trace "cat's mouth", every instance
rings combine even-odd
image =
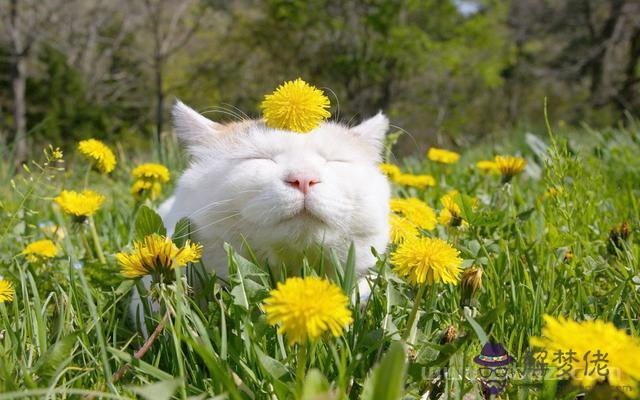
[[[287,223],[296,221],[297,222],[299,221],[307,223],[325,224],[324,219],[311,211],[306,207],[302,207],[299,211],[281,220],[281,223]]]

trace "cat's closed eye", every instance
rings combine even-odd
[[[344,159],[329,159],[328,158],[327,163],[344,164],[350,164],[351,162],[350,160]]]
[[[273,158],[265,156],[255,156],[251,157],[248,157],[240,158],[240,160],[245,161],[267,161],[275,163],[275,161]]]

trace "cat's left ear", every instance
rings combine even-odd
[[[174,128],[180,141],[191,151],[200,149],[200,148],[209,146],[215,138],[217,132],[221,129],[221,125],[210,120],[178,100],[177,99],[172,111],[173,122]]]
[[[353,130],[352,131],[374,146],[379,150],[382,150],[385,135],[389,128],[389,120],[381,111],[378,114],[362,122],[358,125],[350,129]]]

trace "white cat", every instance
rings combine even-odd
[[[283,264],[295,271],[305,255],[313,262],[320,254],[320,247],[334,249],[343,263],[352,241],[356,247],[356,272],[361,276],[376,262],[370,250],[372,246],[380,253],[384,253],[389,237],[388,223],[390,190],[388,180],[378,169],[385,134],[389,126],[388,119],[381,113],[352,128],[328,121],[306,134],[268,128],[261,120],[252,120],[223,124],[213,122],[178,101],[173,110],[174,124],[178,137],[191,157],[191,163],[179,180],[173,198],[162,205],[160,212],[168,229],[172,229],[179,218],[188,217],[192,223],[192,238],[203,245],[202,261],[207,270],[216,272],[219,277],[226,278],[228,274],[227,256],[222,244],[230,243],[238,253],[243,253],[242,234],[259,261],[266,261],[277,271]]]
[[[389,126],[388,119],[381,113],[352,128],[337,123],[327,122],[306,134],[267,128],[262,120],[252,120],[223,124],[213,122],[178,101],[173,110],[174,127],[191,158],[191,163],[179,180],[173,197],[161,205],[159,211],[170,235],[177,221],[186,216],[191,222],[191,238],[203,245],[202,261],[207,270],[224,279],[228,277],[228,262],[224,242],[231,244],[236,251],[243,255],[243,235],[258,260],[268,262],[277,277],[282,264],[296,273],[305,255],[313,263],[322,254],[328,257],[330,248],[335,250],[341,262],[345,263],[350,243],[354,243],[356,254],[356,272],[360,278],[376,263],[370,250],[372,246],[380,253],[384,252],[389,239],[388,221],[390,190],[388,180],[378,169],[385,134]],[[143,314],[140,296],[134,287],[130,310],[134,319],[140,322]],[[360,298],[369,297],[369,287],[364,279],[359,279]],[[146,326],[141,323],[142,334],[147,337]],[[149,289],[149,277],[143,281]],[[152,308],[157,310],[157,304],[151,304]]]

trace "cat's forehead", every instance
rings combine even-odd
[[[259,122],[251,127],[247,132],[247,139],[257,147],[270,148],[275,151],[283,152],[288,150],[297,151],[329,150],[334,151],[338,148],[343,148],[343,151],[350,150],[355,150],[362,145],[361,140],[357,137],[346,127],[340,124],[334,123],[324,123],[312,131],[304,134],[270,128]]]
[[[326,158],[336,158],[358,160],[370,160],[378,157],[377,150],[361,138],[345,125],[333,122],[326,122],[321,124],[311,132],[302,134],[284,130],[274,129],[266,126],[263,120],[243,120],[222,125],[218,133],[218,151],[227,154],[250,156],[264,155],[269,156],[280,154],[294,154],[298,156],[302,154],[318,154]]]

